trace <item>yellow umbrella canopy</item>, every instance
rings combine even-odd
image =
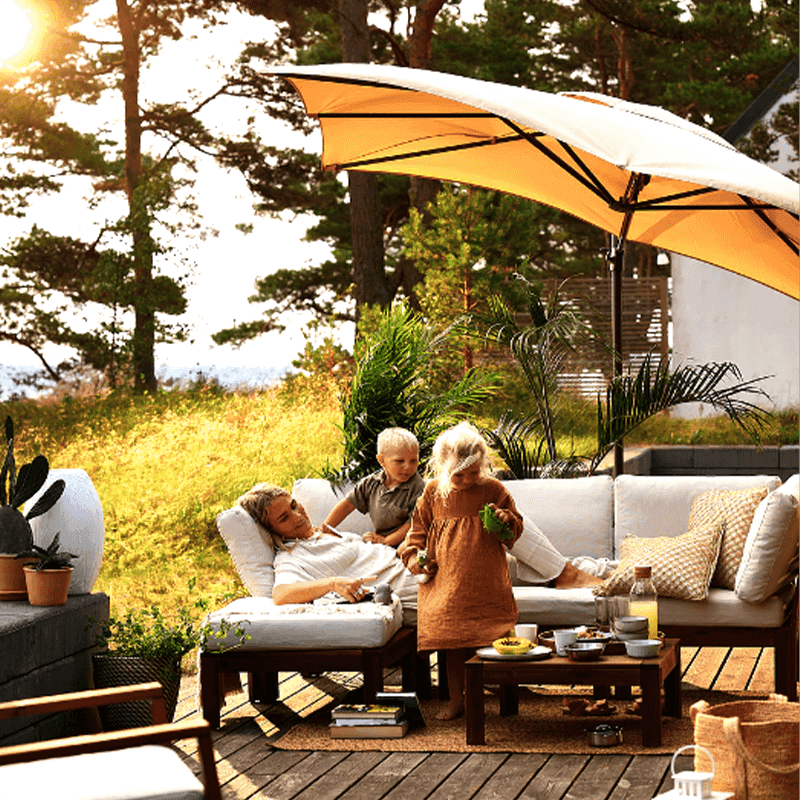
[[[706,261],[762,283],[796,299],[800,298],[800,270],[798,264],[798,219],[800,188],[796,182],[745,156],[715,134],[658,108],[591,94],[557,95],[423,70],[364,64],[336,64],[308,67],[275,67],[268,72],[288,79],[301,96],[309,114],[320,120],[323,138],[323,165],[328,168],[405,174],[465,183],[525,197],[563,210],[625,240],[629,239]]]

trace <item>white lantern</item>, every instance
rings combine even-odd
[[[64,492],[52,508],[43,514],[31,520],[34,542],[41,547],[48,547],[56,533],[60,533],[60,549],[80,556],[72,562],[73,570],[69,591],[70,595],[86,594],[91,592],[102,565],[105,531],[102,505],[98,494],[88,474],[83,469],[56,469],[49,471],[45,484],[26,504],[25,509],[31,509],[39,497],[52,483],[59,479],[65,480]]]
[[[654,800],[682,800],[695,798],[699,800],[729,800],[734,797],[734,792],[714,791],[712,787],[715,770],[715,764],[712,754],[704,747],[693,745],[687,745],[680,748],[674,753],[671,763],[671,773],[674,785],[673,789],[663,794],[657,796]],[[689,748],[703,750],[711,761],[712,772],[705,772],[683,771],[679,773],[675,773],[675,763],[678,755]]]

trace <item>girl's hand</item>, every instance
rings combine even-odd
[[[362,541],[372,543],[376,543],[385,544],[385,537],[380,535],[373,531],[366,533],[362,536]]]
[[[418,562],[415,556],[412,556],[409,560],[407,565],[407,569],[414,575],[420,575],[424,574],[424,569]]]
[[[508,524],[513,519],[511,515],[508,510],[503,508],[498,508],[495,503],[491,503],[490,506],[501,523]]]
[[[355,579],[339,577],[333,579],[333,583],[332,590],[350,602],[357,602],[361,600],[367,592],[363,587],[363,583],[377,579],[377,576],[373,575],[368,577]]]

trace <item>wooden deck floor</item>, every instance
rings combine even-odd
[[[331,701],[326,692],[331,680],[357,687],[361,675],[349,673],[328,674],[307,681],[296,673],[281,674],[280,701],[274,706],[252,706],[243,694],[232,697],[224,709],[221,727],[215,734],[217,766],[225,800],[376,800],[383,797],[392,800],[513,800],[648,800],[672,787],[669,755],[635,756],[615,754],[601,750],[595,755],[480,753],[451,753],[307,752],[278,750],[270,743],[299,719]],[[683,648],[684,683],[722,691],[749,691],[762,695],[773,691],[773,650],[754,648]],[[175,720],[198,715],[195,700],[196,682],[194,676],[185,676]],[[179,743],[188,762],[196,769],[195,754],[189,743]],[[690,756],[682,756],[678,769],[691,768]]]

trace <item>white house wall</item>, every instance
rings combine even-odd
[[[773,375],[759,385],[770,395],[774,409],[800,406],[800,305],[797,301],[745,278],[711,265],[681,256],[672,255],[673,296],[672,301],[673,341],[673,364],[729,361],[738,365],[744,379]],[[675,416],[693,418],[716,413],[713,408],[704,404],[687,404],[676,409]]]

